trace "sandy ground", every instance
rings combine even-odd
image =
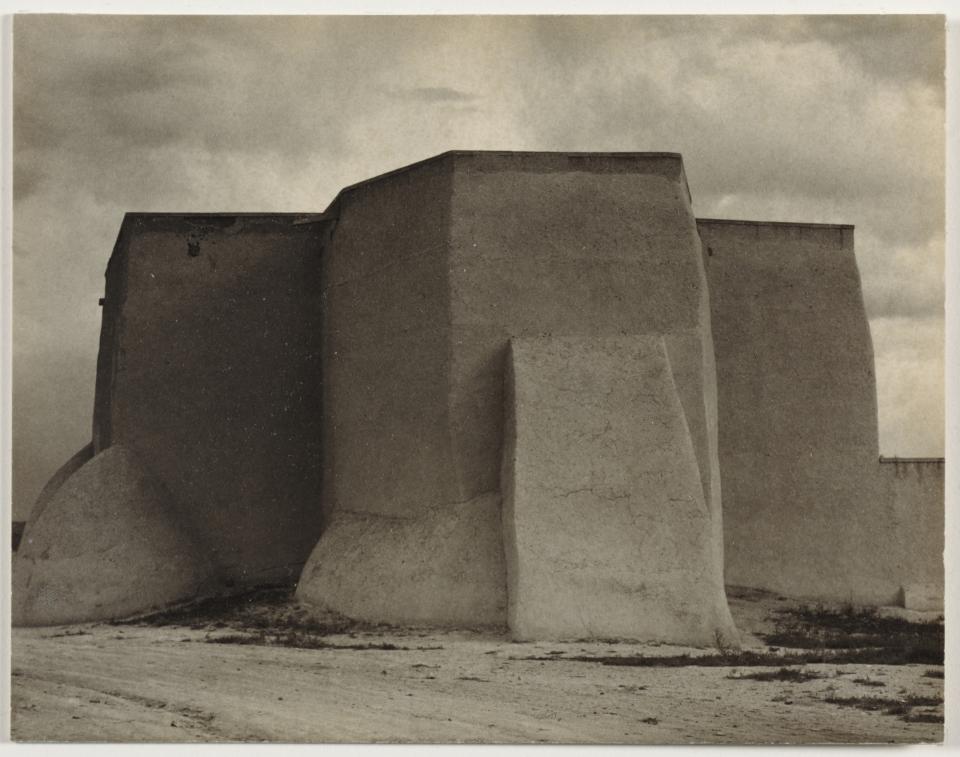
[[[932,665],[808,665],[803,669],[825,677],[800,683],[736,679],[763,668],[697,667],[622,667],[563,659],[573,655],[667,655],[696,651],[665,646],[589,642],[517,644],[495,634],[411,630],[330,636],[324,640],[334,645],[390,643],[403,649],[310,649],[207,643],[207,639],[227,631],[173,627],[94,625],[14,630],[12,642],[12,737],[19,741],[184,741],[585,743],[679,744],[698,743],[872,743],[941,741],[942,724],[908,723],[899,717],[826,703],[827,696],[943,696],[943,680],[924,676]],[[739,599],[731,604],[749,647],[761,644],[750,632],[763,632],[770,603]]]

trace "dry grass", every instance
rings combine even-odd
[[[842,650],[821,650],[797,652],[755,652],[749,651],[726,654],[691,655],[687,654],[668,656],[625,655],[527,656],[521,659],[529,660],[563,662],[571,661],[593,663],[611,666],[638,667],[777,667],[816,664],[874,664],[897,665],[911,664],[911,660],[882,648]]]
[[[768,682],[780,682],[801,683],[825,677],[818,673],[795,668],[782,667],[777,670],[771,671],[764,671],[747,674],[731,674],[726,677],[732,680],[752,680]]]
[[[915,707],[938,707],[943,704],[943,699],[939,697],[911,695],[899,699],[875,697],[829,697],[823,700],[828,703],[843,707],[849,707],[867,711],[878,711],[890,716],[898,716],[906,722],[943,723],[943,715],[935,712],[914,712]]]
[[[387,643],[336,644],[325,641],[320,637],[298,632],[290,632],[278,634],[272,634],[263,632],[258,634],[232,634],[208,637],[205,641],[209,643],[264,646],[277,646],[307,649],[341,649],[364,650],[381,650],[390,651],[410,648]]]
[[[893,665],[926,664],[942,665],[944,656],[944,634],[942,621],[913,622],[899,618],[882,617],[875,609],[848,607],[833,610],[822,606],[802,606],[794,609],[779,611],[777,632],[764,636],[765,641],[774,648],[762,652],[733,650],[721,638],[716,641],[717,653],[705,655],[647,656],[643,655],[596,655],[529,657],[523,659],[586,662],[614,666],[641,667],[774,667],[784,669],[788,667],[822,663],[835,664],[874,664]],[[864,685],[876,686],[884,684],[870,681]]]
[[[944,664],[944,633],[942,620],[915,622],[900,618],[882,616],[873,608],[859,608],[852,606],[836,609],[814,604],[780,612],[776,632],[763,636],[767,644],[793,649],[844,650],[867,652],[870,659],[850,659],[849,662],[867,662],[896,665],[911,664]]]
[[[165,610],[113,622],[117,625],[143,625],[161,627],[180,627],[212,631],[225,629],[256,634],[325,636],[336,634],[350,634],[362,631],[383,630],[389,626],[365,624],[331,613],[320,616],[309,612],[295,600],[293,586],[262,587],[242,594],[220,596],[182,604]]]
[[[715,654],[666,656],[622,655],[566,656],[556,649],[544,657],[529,657],[523,659],[586,662],[614,666],[643,667],[774,667],[780,669],[816,663],[855,664],[943,664],[943,622],[916,622],[880,616],[875,610],[850,607],[831,609],[820,606],[803,606],[779,612],[776,632],[765,637],[767,644],[788,648],[784,651],[737,651],[718,635]],[[240,595],[216,597],[186,604],[160,612],[125,620],[118,623],[158,626],[179,626],[212,631],[232,631],[236,633],[211,637],[209,641],[219,643],[254,644],[318,649],[332,646],[322,637],[344,634],[354,637],[359,633],[391,630],[390,625],[361,623],[330,613],[319,617],[297,603],[292,586],[263,587]],[[359,644],[343,648],[374,649],[393,645]]]
[[[853,679],[853,682],[862,685],[870,687],[883,687],[887,685],[883,681],[867,678],[862,677]]]

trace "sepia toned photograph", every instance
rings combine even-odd
[[[938,744],[944,740],[946,29],[945,15],[129,15],[22,13],[12,17],[12,372],[10,520],[9,739],[19,743],[537,744],[655,745]]]

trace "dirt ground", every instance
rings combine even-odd
[[[663,666],[610,664],[610,658],[716,656],[718,651],[613,642],[511,643],[504,635],[479,631],[440,632],[414,629],[347,629],[342,633],[325,633],[314,649],[256,643],[256,632],[219,621],[202,624],[195,621],[181,624],[145,625],[86,624],[67,627],[14,630],[12,641],[12,737],[18,741],[169,742],[173,741],[684,744],[699,743],[909,743],[942,741],[943,665],[821,663],[789,666],[788,676],[777,666],[731,664]],[[787,600],[747,593],[732,598],[733,613],[749,650],[782,654],[788,650],[765,645],[762,637],[775,631]],[[911,706],[890,707],[894,700]],[[217,639],[245,643],[210,643]]]

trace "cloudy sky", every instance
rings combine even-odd
[[[449,149],[612,151],[674,151],[682,153],[698,216],[856,224],[857,253],[876,352],[882,454],[908,456],[943,455],[944,40],[940,17],[298,17],[185,17],[19,16],[14,24],[14,515],[23,518],[48,475],[89,440],[104,271],[124,211],[319,211],[345,185]]]

